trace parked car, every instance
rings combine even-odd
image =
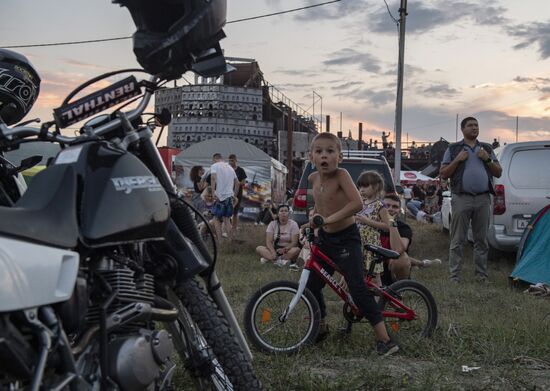
[[[393,182],[391,171],[386,159],[381,151],[348,151],[343,151],[343,161],[338,166],[347,170],[350,174],[354,182],[356,182],[360,174],[365,171],[372,170],[376,171],[381,175],[384,180],[386,193],[396,193],[396,187]],[[314,207],[313,195],[311,185],[308,181],[309,175],[316,170],[311,163],[307,160],[298,187],[294,193],[294,197],[293,210],[290,217],[297,222],[300,226],[308,222],[307,212]]]
[[[522,235],[532,215],[550,202],[550,156],[550,140],[514,143],[508,144],[496,150],[497,157],[503,169],[502,177],[495,179],[495,195],[493,199],[493,211],[488,233],[488,242],[492,248],[503,251],[516,251]]]
[[[494,181],[496,195],[492,197],[493,208],[488,231],[488,242],[491,250],[510,252],[516,251],[522,235],[532,215],[550,202],[550,170],[546,169],[550,164],[550,141],[534,141],[530,142],[510,143],[494,151],[503,169],[502,175]],[[444,230],[449,230],[452,218],[451,197],[451,192],[443,192],[442,221]]]

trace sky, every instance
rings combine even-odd
[[[516,141],[516,124],[518,141],[550,140],[550,0],[409,0],[407,6],[402,133],[402,142],[434,142],[442,137],[449,141],[462,138],[455,119],[473,115],[480,121],[480,140],[489,141],[498,138],[501,143]],[[350,130],[357,137],[358,122],[363,122],[363,139],[379,139],[382,132],[391,132],[390,141],[395,135],[395,106],[397,86],[398,37],[399,0],[374,0],[345,0],[300,11],[248,21],[230,23],[239,19],[268,14],[326,2],[328,0],[228,0],[226,38],[221,43],[227,57],[254,58],[259,64],[265,79],[319,119],[327,114],[331,116],[331,131],[343,130],[345,137]],[[0,47],[131,36],[135,28],[127,10],[106,0],[2,0],[3,23],[0,27]],[[72,89],[84,81],[104,72],[137,66],[130,39],[103,43],[15,49],[29,58],[42,77],[40,97],[27,118],[38,117],[49,121],[52,111]],[[192,81],[194,76],[186,73],[185,78]]]

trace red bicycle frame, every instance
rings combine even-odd
[[[360,315],[361,312],[354,302],[350,294],[323,266],[319,261],[320,260],[324,262],[337,271],[345,277],[344,273],[340,269],[329,257],[320,250],[318,246],[310,242],[311,254],[304,267],[304,271],[312,271],[319,275],[334,292],[346,303],[350,306],[354,315]],[[375,252],[375,258],[364,280],[367,287],[378,295],[389,301],[394,309],[399,311],[382,311],[383,318],[394,318],[408,320],[412,320],[416,318],[415,312],[404,304],[392,294],[391,290],[381,289],[372,281],[373,275],[374,264],[382,261],[379,256]]]

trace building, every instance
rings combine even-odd
[[[285,135],[288,128],[295,132],[316,133],[316,126],[310,115],[274,87],[265,81],[256,61],[244,59],[230,59],[230,63],[236,70],[217,79],[205,79],[197,76],[194,84],[160,90],[155,93],[155,111],[159,112],[166,107],[173,115],[172,123],[168,127],[168,146],[184,149],[198,142],[215,138],[232,138],[242,140],[253,145],[283,162],[287,159],[285,145],[285,155],[279,153],[280,141],[278,135],[282,129]],[[297,146],[293,144],[293,156],[301,157],[305,152],[301,142]]]
[[[161,90],[157,91],[155,97],[155,108],[157,112],[166,107],[172,112],[173,120],[168,129],[168,146],[184,149],[197,142],[222,137],[243,140],[272,155],[276,146],[273,131],[273,122],[263,120],[263,93],[261,88],[228,86],[221,84],[196,84]]]

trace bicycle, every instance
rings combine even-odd
[[[320,260],[342,274],[337,265],[314,244],[314,234],[311,228],[306,234],[311,248],[310,258],[306,262],[298,283],[290,281],[276,281],[263,286],[252,296],[247,305],[244,316],[244,324],[247,335],[254,346],[263,352],[292,354],[315,341],[320,330],[320,314],[319,305],[316,299],[306,287],[310,272],[317,273],[326,283],[344,302],[343,312],[348,324],[347,331],[351,331],[351,324],[362,321],[362,315],[344,286],[326,271]],[[437,325],[437,307],[431,292],[420,283],[410,280],[400,280],[387,287],[379,287],[373,281],[375,264],[381,262],[386,258],[397,259],[400,253],[368,243],[365,248],[374,254],[374,260],[371,264],[365,278],[365,283],[379,298],[379,305],[384,319],[394,336],[399,336],[400,340],[406,338],[430,337]],[[316,216],[314,222],[316,226],[321,226],[323,222],[321,216]]]

